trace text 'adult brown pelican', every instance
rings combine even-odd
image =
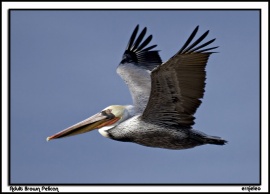
[[[219,137],[208,135],[192,128],[195,117],[193,116],[201,103],[204,93],[206,74],[205,68],[209,57],[217,47],[205,48],[216,40],[214,39],[201,44],[210,31],[207,31],[191,44],[200,27],[197,26],[180,50],[166,62],[162,62],[157,50],[151,50],[158,45],[147,46],[152,38],[152,34],[143,40],[147,30],[145,27],[137,37],[139,25],[137,25],[131,36],[121,62],[117,68],[117,72],[128,86],[133,100],[134,105],[112,105],[104,109],[100,112],[58,133],[47,138],[49,140],[85,133],[95,129],[99,129],[100,134],[105,137],[120,141],[131,142],[146,146],[170,149],[186,149],[201,145],[208,144],[224,145],[227,141]]]

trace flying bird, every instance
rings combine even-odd
[[[211,136],[192,128],[195,119],[194,114],[201,103],[205,90],[206,73],[205,68],[209,57],[217,47],[206,47],[215,41],[215,39],[202,43],[210,31],[209,30],[202,34],[199,38],[195,39],[199,26],[197,26],[179,51],[166,62],[163,63],[159,55],[159,50],[153,50],[157,45],[149,45],[152,39],[152,34],[145,38],[147,30],[146,26],[138,35],[139,28],[137,24],[130,38],[120,63],[117,68],[117,72],[127,85],[130,91],[133,101],[133,105],[111,105],[94,115],[47,138],[47,141],[54,139],[80,134],[97,129],[102,136],[115,140],[125,142],[133,142],[144,146],[178,150],[191,148],[202,145],[209,144],[224,145],[228,141],[216,136]]]

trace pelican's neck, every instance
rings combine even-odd
[[[125,105],[126,111],[127,115],[128,114],[126,119],[125,120],[132,117],[137,114],[137,112],[135,108],[135,106],[131,105]]]

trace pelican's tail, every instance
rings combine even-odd
[[[196,139],[195,140],[202,143],[203,144],[210,144],[221,145],[225,145],[228,141],[225,140],[219,137],[215,136],[211,136],[204,133],[200,131],[192,129],[191,131],[192,133],[190,134],[192,139]]]
[[[227,141],[219,137],[213,136],[208,136],[204,138],[204,142],[207,144],[224,145],[229,141]]]

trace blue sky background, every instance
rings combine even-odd
[[[260,20],[258,11],[190,11],[184,10],[170,11],[11,11],[10,18],[10,138],[10,184],[52,184],[141,183],[216,184],[251,184],[260,182],[260,154],[259,91],[259,72],[260,68],[259,51]],[[51,135],[96,113],[109,105],[116,104],[131,104],[132,100],[125,84],[115,72],[131,34],[137,24],[140,24],[140,31],[145,25],[148,29],[147,35],[153,34],[152,44],[157,44],[164,62],[178,51],[196,26],[200,24],[199,35],[210,29],[208,39],[217,38],[212,46],[219,46],[217,54],[211,55],[207,68],[206,92],[202,104],[195,115],[197,120],[194,128],[211,135],[220,136],[230,142],[224,146],[207,145],[180,151],[144,147],[136,144],[119,142],[104,138],[96,131],[72,137],[46,142],[46,137]]]

